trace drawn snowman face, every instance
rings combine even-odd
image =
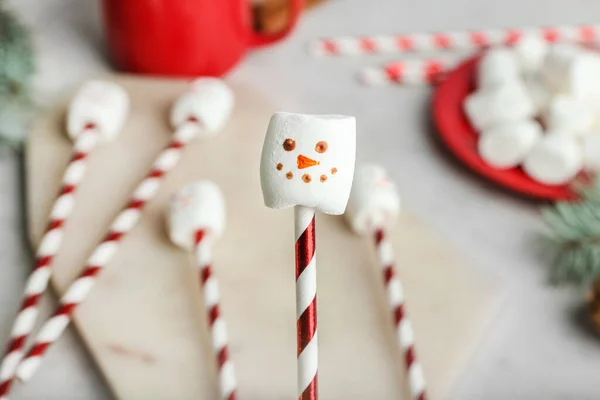
[[[373,165],[362,165],[356,169],[353,185],[346,213],[346,217],[354,231],[360,234],[368,234],[372,233],[374,229],[384,228],[389,230],[396,222],[400,209],[400,199],[395,184],[389,179],[385,170],[379,166]]]
[[[81,133],[85,126],[91,123],[97,127],[103,139],[108,140],[114,138],[123,127],[129,108],[129,101],[128,96],[124,89],[115,83],[95,80],[85,83],[76,94],[69,107],[67,119],[67,129],[70,136],[74,139]]]
[[[330,214],[340,214],[344,211],[350,191],[354,166],[355,144],[355,121],[353,117],[330,115],[316,116],[285,113],[277,113],[272,117],[265,140],[261,162],[261,180],[265,204],[272,208],[286,208],[298,205],[315,208],[320,211]]]
[[[213,241],[220,237],[223,231],[225,224],[225,211],[223,195],[217,185],[209,181],[199,181],[185,186],[172,198],[168,221],[169,227],[169,235],[172,241],[181,247],[189,249],[193,248],[195,233],[199,230],[204,230],[207,240]]]

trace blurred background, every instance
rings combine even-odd
[[[432,113],[432,98],[438,86],[429,84],[383,84],[373,87],[359,83],[360,70],[412,58],[416,54],[381,54],[345,56],[316,56],[306,49],[318,38],[363,37],[420,33],[533,27],[595,25],[600,3],[589,0],[511,0],[502,2],[478,0],[414,1],[310,0],[291,31],[280,35],[291,23],[290,8],[284,0],[253,0],[241,5],[249,12],[241,17],[219,9],[220,2],[198,1],[105,0],[112,12],[103,13],[101,0],[3,0],[0,5],[22,23],[24,34],[30,36],[31,48],[8,63],[8,47],[0,37],[0,67],[23,72],[15,78],[27,101],[5,94],[0,103],[6,111],[0,117],[0,131],[5,139],[0,154],[0,338],[8,338],[32,259],[25,232],[23,144],[32,121],[56,107],[79,83],[94,77],[117,73],[189,79],[204,74],[222,76],[230,84],[251,86],[278,109],[304,113],[340,113],[357,117],[357,162],[375,161],[385,167],[401,191],[403,206],[458,252],[478,273],[487,276],[501,287],[498,306],[490,308],[490,321],[469,360],[455,380],[447,398],[464,400],[523,399],[595,399],[599,397],[600,342],[591,325],[584,298],[589,285],[556,286],[549,282],[552,253],[539,243],[548,229],[539,210],[552,202],[518,195],[470,171],[452,155],[441,141]],[[108,399],[114,397],[73,328],[58,342],[31,384],[19,388],[14,397],[26,399]],[[154,18],[150,8],[161,2],[163,17],[176,14],[167,10],[185,2],[188,21],[198,21],[191,38],[179,33],[158,31],[165,22]],[[241,29],[251,29],[261,36],[243,43]],[[471,49],[457,49],[452,56],[461,60],[471,57]],[[446,57],[448,52],[432,48],[426,57]],[[43,300],[42,315],[50,313],[54,300]],[[175,29],[178,20],[172,20],[168,29]],[[168,35],[174,41],[156,39]],[[417,289],[427,292],[427,284]]]

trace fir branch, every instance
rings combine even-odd
[[[33,102],[30,95],[32,79],[35,69],[32,41],[28,31],[11,12],[7,11],[4,1],[0,0],[0,145],[7,144],[17,148],[27,134],[27,123],[31,116]]]
[[[550,229],[549,237],[555,256],[551,276],[553,282],[558,283],[568,282],[580,284],[586,284],[600,276],[600,177],[596,177],[591,185],[578,185],[578,191],[581,197],[580,201],[574,202],[558,202],[554,206],[543,209],[542,213],[546,223]]]

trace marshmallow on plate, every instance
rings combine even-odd
[[[546,127],[549,131],[563,132],[580,136],[587,134],[591,129],[595,121],[595,116],[592,110],[581,100],[566,94],[559,94],[552,98],[547,108],[543,114],[543,120]]]
[[[541,73],[544,79],[545,83],[557,91],[568,91],[568,78],[570,69],[574,65],[574,61],[583,54],[583,50],[577,45],[562,43],[551,46],[545,58]]]
[[[232,90],[221,80],[217,78],[199,78],[191,83],[189,90],[176,100],[171,111],[171,123],[174,129],[179,127],[191,118],[196,119],[204,128],[202,132],[203,136],[211,136],[216,134],[224,125],[232,111],[234,104],[234,96]]]
[[[350,116],[336,115],[306,115],[280,112],[273,115],[269,124],[262,151],[260,170],[261,184],[265,205],[270,208],[281,209],[296,206],[310,207],[327,214],[342,215],[346,207],[351,188],[354,171],[356,132],[355,118]]]
[[[576,176],[583,166],[583,154],[581,146],[577,138],[570,134],[555,132],[549,132],[544,138],[537,143],[526,158],[523,164],[523,168],[528,175],[535,180],[541,183],[551,185],[558,185],[567,183]]]
[[[578,98],[584,101],[592,101],[598,98],[598,94],[600,90],[600,55],[596,52],[578,47],[580,46],[563,44],[553,46],[550,51],[545,61],[543,70],[545,79],[551,85],[558,91],[569,93]]]
[[[582,144],[584,161],[584,169],[595,172],[600,172],[600,132],[594,132],[586,136],[581,139]]]
[[[553,91],[543,80],[539,74],[530,74],[524,78],[524,83],[527,89],[529,96],[532,101],[534,105],[536,115],[541,113],[544,109],[545,110],[552,99],[554,95]]]
[[[217,185],[210,181],[198,181],[185,186],[177,192],[171,201],[168,217],[168,226],[169,236],[172,242],[185,249],[191,250],[194,246],[195,233],[199,230],[203,230],[207,241],[214,242],[222,235],[226,223],[225,202],[221,191]]]
[[[520,78],[519,64],[514,52],[510,49],[505,47],[497,47],[489,50],[484,53],[479,62],[477,68],[477,85],[478,89],[487,89],[512,82]]]
[[[395,225],[400,209],[400,199],[395,184],[389,180],[386,172],[382,167],[374,165],[363,165],[356,168],[348,205],[344,216],[353,230],[357,233],[363,235],[371,234],[377,229],[382,229],[389,230]]]
[[[129,109],[129,98],[125,90],[120,86],[112,82],[96,80],[92,80],[85,83],[78,91],[70,103],[67,114],[67,130],[69,137],[74,141],[87,125],[91,123],[95,125],[100,134],[101,139],[106,141],[114,139],[124,125]]]
[[[524,160],[531,150],[542,138],[542,129],[539,123],[533,120],[525,120],[523,121],[513,122],[496,126],[488,130],[484,131],[479,139],[478,146],[479,154],[487,163],[496,168],[500,169],[511,168],[517,166]]]
[[[515,55],[520,67],[521,71],[527,74],[540,71],[544,63],[544,61],[549,49],[548,43],[540,37],[535,35],[524,35],[513,48]]]
[[[525,85],[519,81],[514,81],[495,88],[476,92],[467,97],[464,104],[464,109],[468,118],[475,128],[480,132],[497,124],[504,123],[526,119],[534,116],[535,112],[535,107]]]

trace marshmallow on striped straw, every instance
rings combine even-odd
[[[342,214],[346,207],[351,188],[354,171],[356,131],[354,117],[335,115],[306,115],[286,113],[275,113],[271,119],[263,146],[260,170],[261,184],[265,205],[270,208],[283,209],[294,207],[295,227],[296,295],[297,338],[297,394],[300,400],[314,400],[318,398],[317,379],[318,366],[316,265],[315,228],[315,211],[336,215]]]
[[[125,91],[114,83],[102,81],[89,81],[80,88],[71,102],[67,114],[67,133],[74,142],[71,159],[63,176],[60,192],[51,210],[48,224],[37,250],[35,265],[27,281],[20,310],[13,325],[10,338],[0,368],[0,398],[5,399],[9,391],[17,364],[21,359],[26,340],[32,330],[37,316],[39,298],[47,288],[52,272],[52,263],[63,242],[64,227],[75,205],[76,198],[75,194],[86,173],[88,156],[98,142],[108,142],[116,138],[123,126],[129,109],[129,100]]]
[[[229,359],[227,331],[225,321],[221,313],[219,302],[219,289],[217,279],[212,270],[213,257],[212,252],[215,243],[223,233],[226,219],[224,198],[218,186],[212,182],[206,181],[198,181],[182,188],[172,200],[169,215],[169,235],[172,242],[183,249],[193,252],[197,267],[212,337],[212,346],[214,351],[219,380],[220,399],[225,400],[234,400],[236,396],[236,381],[233,362]]]
[[[50,345],[58,339],[69,323],[70,317],[78,305],[85,300],[91,291],[100,271],[109,264],[116,253],[123,237],[135,227],[141,216],[144,206],[156,196],[164,176],[177,165],[186,145],[198,137],[208,137],[217,133],[227,121],[233,106],[233,93],[221,80],[214,78],[201,78],[192,83],[189,91],[179,98],[172,109],[171,120],[175,133],[166,148],[159,154],[146,178],[136,188],[130,201],[114,220],[107,234],[88,259],[82,272],[68,288],[61,298],[57,310],[42,326],[31,349],[19,366],[16,374],[19,379],[26,381],[31,378],[39,366],[43,357]]]
[[[420,364],[417,360],[413,342],[414,338],[413,328],[406,314],[404,292],[401,282],[395,271],[393,249],[388,237],[389,232],[395,224],[400,210],[400,200],[394,184],[388,178],[384,168],[372,165],[364,165],[356,169],[353,185],[345,216],[354,232],[360,235],[368,235],[373,236],[384,281],[401,351],[403,352],[411,399],[418,400],[426,400],[424,373]]]
[[[519,42],[525,35],[538,37],[550,43],[565,42],[571,42],[586,43],[597,42],[600,37],[600,26],[592,25],[580,25],[578,26],[557,26],[530,28],[505,29],[470,31],[455,31],[447,32],[385,35],[369,37],[346,37],[317,39],[309,44],[309,52],[314,55],[321,56],[363,55],[367,54],[421,52],[441,50],[476,50],[496,45],[513,45]]]

